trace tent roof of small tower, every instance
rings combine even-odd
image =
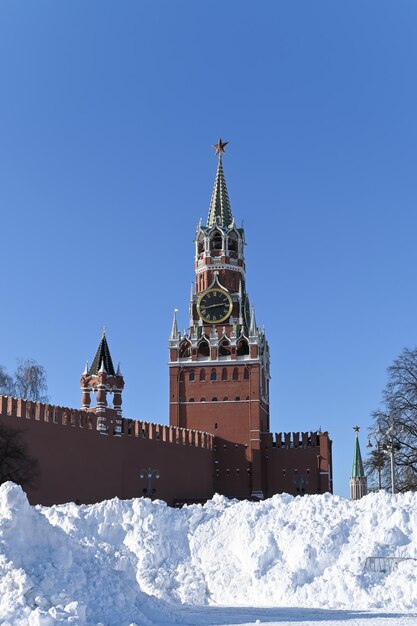
[[[102,365],[104,362],[104,367],[107,374],[114,376],[116,376],[109,348],[106,337],[105,332],[103,332],[103,335],[99,345],[95,356],[92,364],[89,370],[88,375],[95,375],[99,372]]]

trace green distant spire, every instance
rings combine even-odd
[[[219,158],[215,181],[209,211],[207,222],[207,228],[217,224],[224,227],[230,227],[233,222],[233,218],[225,180],[222,162],[222,153],[227,142],[223,143],[220,138],[219,144],[216,144],[216,152]]]
[[[356,438],[354,452],[352,471],[351,478],[364,478],[365,476],[363,465],[360,448],[358,436],[359,432],[359,427],[355,426],[354,429],[356,433]]]

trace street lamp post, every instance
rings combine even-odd
[[[372,453],[376,459],[378,475],[378,489],[381,490],[382,488],[382,469],[383,465],[382,458],[383,454],[382,449],[382,442],[383,434],[380,428],[378,427],[375,434],[372,435],[372,437],[376,445],[376,451]],[[373,446],[371,439],[371,435],[368,440],[367,448],[372,448]]]
[[[381,473],[383,464],[382,462],[382,455],[386,454],[390,456],[390,470],[391,490],[392,494],[395,494],[395,452],[400,449],[399,443],[395,441],[395,427],[391,419],[390,425],[386,430],[382,430],[379,426],[373,437],[376,444],[376,452],[375,454],[377,462],[378,476],[378,485],[380,490],[382,488]],[[367,447],[372,449],[373,445],[369,437]]]
[[[383,449],[385,453],[390,455],[391,471],[391,486],[392,494],[395,494],[395,461],[394,456],[396,451],[400,450],[400,445],[394,439],[394,425],[392,421],[390,426],[385,433],[387,437],[386,441],[383,445]]]
[[[148,496],[152,498],[156,493],[156,489],[152,487],[152,478],[160,479],[160,474],[158,469],[152,469],[149,467],[140,471],[140,478],[142,479],[147,478],[148,482],[148,487],[143,489],[143,494]]]

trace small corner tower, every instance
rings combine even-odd
[[[81,378],[80,384],[82,391],[82,409],[96,413],[97,417],[97,429],[103,434],[121,435],[122,413],[122,393],[124,386],[124,379],[121,373],[119,364],[116,372],[114,368],[106,336],[105,328],[103,328],[103,334],[90,369],[87,362]],[[91,409],[91,392],[96,393],[96,406]],[[113,394],[113,402],[111,407],[108,407],[107,394]]]
[[[245,244],[244,229],[236,226],[227,189],[222,160],[227,143],[220,139],[214,147],[218,158],[216,174],[206,223],[199,222],[196,233],[194,262],[195,282],[191,290],[189,308],[189,328],[182,335],[178,330],[175,314],[169,340],[170,356],[170,425],[208,432],[218,437],[216,465],[216,489],[227,495],[262,498],[266,492],[265,479],[261,455],[261,442],[263,434],[269,432],[269,349],[264,330],[257,326],[254,309],[250,303],[246,287],[244,248]],[[234,482],[241,481],[238,489],[231,479],[229,452],[232,448],[236,457],[240,451],[242,458],[238,465],[233,461]]]
[[[350,499],[356,500],[361,498],[367,494],[367,479],[365,475],[363,465],[358,437],[360,428],[356,426],[354,427],[355,437],[355,444],[353,461],[352,472],[350,480]]]

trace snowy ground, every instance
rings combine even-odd
[[[245,609],[239,608],[211,607],[199,608],[181,607],[176,615],[181,624],[200,626],[230,626],[234,625],[247,626],[255,626],[259,624],[266,626],[339,626],[343,623],[347,626],[417,626],[417,613],[406,616],[400,613],[346,611],[286,608],[270,608],[266,609],[250,608]],[[165,625],[161,622],[159,626],[169,626]]]
[[[6,626],[52,626],[56,624],[71,624],[75,626],[139,626],[184,624],[195,625],[263,624],[337,626],[344,622],[351,626],[417,626],[417,560],[417,522],[417,494],[391,495],[384,493],[370,495],[357,503],[329,495],[294,498],[287,495],[277,496],[261,503],[237,502],[217,496],[203,507],[196,505],[179,510],[170,509],[163,503],[140,499],[128,501],[113,500],[90,506],[62,505],[49,508],[30,507],[22,490],[11,483],[0,486],[0,624]],[[367,556],[407,557],[389,574],[370,572],[364,567]]]

